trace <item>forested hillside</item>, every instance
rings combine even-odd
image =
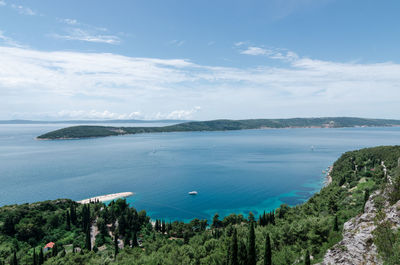
[[[209,121],[187,122],[174,125],[159,127],[122,127],[100,126],[74,126],[61,129],[44,134],[37,137],[39,139],[73,139],[122,135],[127,134],[170,132],[201,131],[216,131],[239,130],[249,129],[272,128],[288,128],[299,127],[303,128],[310,127],[326,127],[333,128],[363,126],[400,126],[400,120],[371,119],[344,117],[326,118],[303,118],[281,119],[258,119],[236,120],[215,120]]]
[[[320,262],[327,250],[341,240],[343,223],[353,217],[363,213],[365,204],[371,193],[388,185],[393,185],[389,197],[391,205],[400,199],[400,169],[398,164],[400,155],[400,146],[383,147],[369,148],[345,153],[334,163],[331,183],[309,199],[306,203],[292,207],[284,204],[274,211],[255,216],[232,215],[221,218],[216,214],[212,220],[193,220],[189,223],[175,222],[170,223],[163,220],[154,220],[153,224],[144,211],[138,212],[121,199],[107,205],[97,202],[83,205],[66,199],[29,204],[5,206],[0,208],[0,264],[150,264],[308,264]],[[388,264],[399,264],[400,242],[399,232],[383,225],[378,225],[374,241],[383,260]],[[43,249],[48,242],[54,242],[55,246],[47,251]],[[392,177],[389,182],[385,176],[383,164]]]

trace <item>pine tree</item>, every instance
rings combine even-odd
[[[305,265],[311,265],[310,256],[309,250],[307,250],[305,256]]]
[[[254,221],[251,221],[250,223],[249,236],[248,255],[248,265],[256,265],[257,258],[256,255],[255,236],[254,225]]]
[[[272,265],[272,260],[271,247],[270,236],[271,235],[267,234],[265,247],[264,264],[265,265]]]
[[[40,265],[44,263],[44,261],[43,248],[40,248],[39,256],[38,263]]]
[[[237,235],[237,231],[235,227],[234,229],[232,238],[231,251],[231,260],[230,264],[233,265],[238,265],[238,246]]]

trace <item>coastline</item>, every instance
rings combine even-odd
[[[328,167],[329,168],[327,173],[326,174],[324,183],[324,187],[325,187],[332,183],[332,179],[331,174],[333,168],[333,165]]]
[[[86,204],[92,202],[98,201],[102,202],[114,200],[120,198],[124,198],[129,197],[134,195],[134,193],[132,192],[123,192],[119,193],[109,194],[97,196],[93,197],[78,201],[77,202],[81,204]]]

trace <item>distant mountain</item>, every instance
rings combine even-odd
[[[55,121],[33,120],[21,120],[17,119],[15,120],[0,120],[0,124],[97,124],[101,123],[102,124],[106,124],[111,123],[109,124],[118,123],[177,123],[188,122],[188,120],[132,120],[117,120],[119,119],[113,120],[67,120]]]
[[[396,126],[400,126],[400,120],[376,119],[372,119],[345,117],[326,117],[324,118],[303,118],[281,119],[259,119],[237,120],[220,120],[204,121],[186,122],[173,125],[158,127],[122,127],[100,126],[94,126],[86,125],[69,127],[57,130],[38,136],[37,139],[74,139],[111,136],[130,134],[146,133],[167,132],[202,131],[215,131],[236,130],[251,129],[274,128],[329,128],[352,127],[373,127]]]

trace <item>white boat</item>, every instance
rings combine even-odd
[[[192,191],[187,193],[190,195],[196,195],[199,193],[196,191]]]

